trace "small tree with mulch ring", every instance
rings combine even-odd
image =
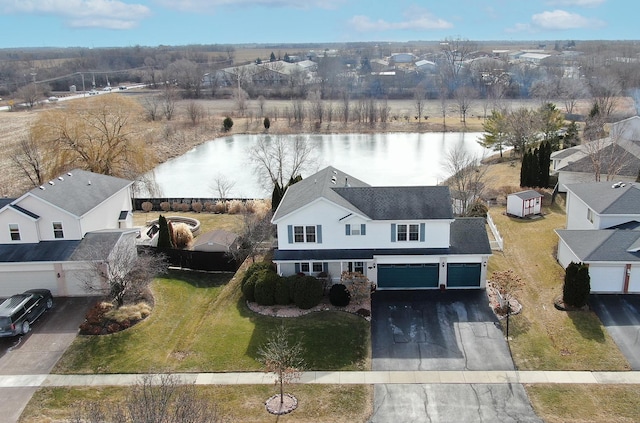
[[[284,394],[283,385],[292,382],[300,377],[305,367],[303,356],[304,349],[300,341],[293,343],[290,340],[291,336],[287,328],[283,324],[271,336],[266,343],[258,349],[258,355],[259,359],[266,367],[267,371],[275,373],[276,377],[275,383],[280,386],[280,394],[269,398],[266,403],[266,408],[270,413],[279,415],[286,414],[294,410],[297,406],[297,400],[290,394]],[[285,396],[288,398],[285,404]]]

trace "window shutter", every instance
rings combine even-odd
[[[323,262],[323,272],[328,273],[328,264],[327,262]]]
[[[396,242],[396,224],[391,224],[391,242]]]
[[[299,273],[300,273],[300,263],[295,263],[294,266],[294,270],[296,274]]]
[[[366,224],[361,224],[361,235],[366,235]]]
[[[293,227],[292,225],[288,225],[287,229],[288,231],[288,241],[290,244],[293,243]]]
[[[322,225],[317,225],[317,243],[322,243]]]
[[[425,242],[425,231],[426,225],[425,223],[421,223],[420,226],[420,242]]]
[[[351,231],[350,224],[346,224],[345,227],[345,235],[349,236],[350,234],[351,236]]]

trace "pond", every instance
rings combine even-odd
[[[447,177],[444,165],[447,153],[458,144],[471,154],[480,158],[491,153],[476,142],[483,133],[470,132],[466,133],[402,133],[303,135],[283,135],[283,137],[304,137],[313,144],[315,159],[303,178],[329,165],[337,168],[371,185],[377,186],[410,185],[435,185]],[[183,155],[159,165],[154,171],[156,181],[164,197],[218,197],[218,192],[213,186],[216,179],[221,175],[234,184],[228,193],[228,198],[266,198],[272,193],[260,183],[248,158],[248,153],[264,135],[235,135],[206,142]]]

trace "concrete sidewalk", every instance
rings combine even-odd
[[[631,371],[611,372],[569,371],[352,371],[348,372],[305,372],[296,383],[319,384],[508,384],[512,383],[529,384],[640,384],[640,372]],[[97,386],[122,386],[133,385],[141,380],[142,374],[105,374],[73,375],[44,374],[40,375],[0,375],[0,388]],[[209,385],[274,384],[274,375],[269,373],[255,372],[238,373],[173,373],[182,384]]]

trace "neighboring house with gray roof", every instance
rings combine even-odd
[[[559,237],[557,259],[565,269],[571,262],[582,262],[588,264],[591,281],[591,293],[640,293],[640,216],[640,184],[632,183],[621,183],[601,182],[597,183],[573,184],[567,185],[566,211],[567,219],[566,229],[556,231]]]
[[[482,288],[486,286],[486,267],[491,251],[483,218],[454,218],[451,203],[449,188],[444,186],[417,186],[373,187],[333,167],[327,167],[288,188],[271,221],[277,225],[278,244],[273,256],[279,273],[284,276],[299,273],[315,275],[326,273],[335,283],[343,272],[361,272],[381,289]]]
[[[135,231],[132,227],[131,181],[76,169],[24,194],[18,198],[6,200],[0,203],[0,296],[6,296],[32,288],[48,288],[55,295],[87,295],[77,276],[87,258],[87,252],[91,250],[95,259],[98,248],[105,259],[118,242],[134,242]]]
[[[595,173],[596,163],[600,170],[600,181],[612,181],[633,182],[637,179],[640,169],[640,116],[635,116],[612,124],[609,133],[608,137],[551,153],[551,174],[558,174],[558,190],[566,193],[566,185],[579,183],[595,182]]]

